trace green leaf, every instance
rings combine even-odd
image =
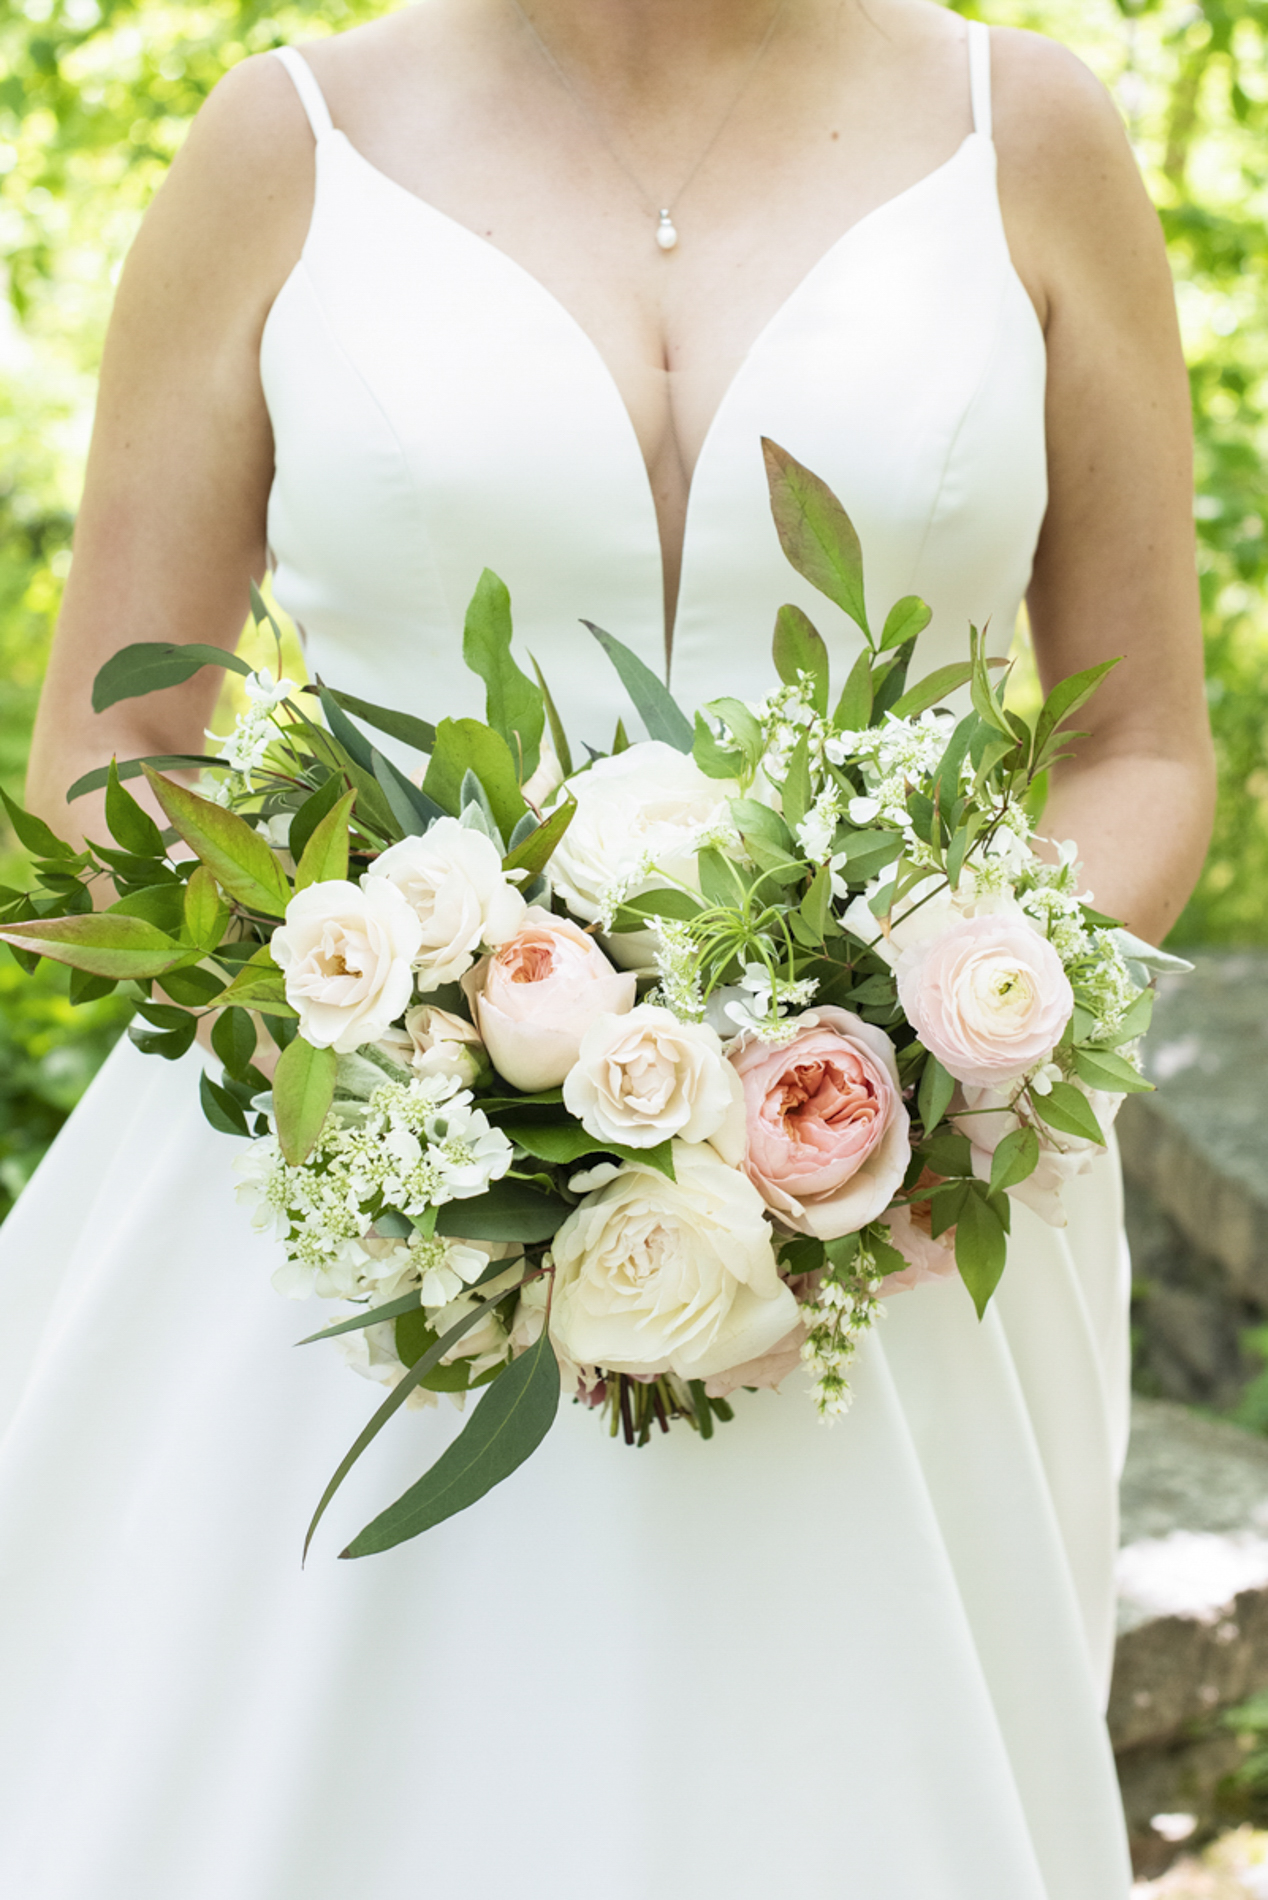
[[[196,1018],[186,1015],[181,1027],[170,1031],[152,1031],[129,1027],[128,1038],[142,1054],[159,1056],[167,1060],[176,1060],[188,1052],[195,1038],[197,1027]]]
[[[872,667],[874,658],[869,648],[864,648],[856,660],[847,679],[834,714],[834,723],[839,729],[859,731],[867,727],[871,718],[873,699]]]
[[[389,808],[404,836],[420,835],[444,813],[420,788],[416,787],[376,748],[371,748],[372,770]]]
[[[478,1303],[449,1329],[405,1374],[375,1413],[340,1463],[320,1499],[306,1534],[303,1553],[306,1557],[313,1535],[328,1505],[349,1471],[378,1433],[443,1356],[470,1330],[520,1291],[517,1285],[491,1301]],[[347,1328],[332,1328],[327,1334],[310,1336],[311,1340]]]
[[[1148,1031],[1154,1007],[1155,993],[1151,988],[1142,991],[1128,1008],[1112,1038],[1113,1045],[1117,1047],[1137,1039]]]
[[[981,1319],[1003,1272],[1007,1255],[1007,1236],[1000,1217],[983,1194],[970,1190],[959,1212],[955,1230],[955,1253],[957,1266],[973,1300],[979,1319]]]
[[[933,1054],[929,1054],[922,1071],[917,1096],[917,1104],[922,1124],[926,1134],[931,1134],[945,1116],[955,1090],[955,1080]]]
[[[249,1129],[244,1108],[203,1070],[199,1084],[200,1101],[206,1119],[219,1131],[230,1135],[248,1136]]]
[[[546,1328],[535,1343],[494,1380],[459,1437],[416,1484],[361,1532],[341,1555],[358,1557],[385,1550],[422,1533],[473,1504],[510,1475],[535,1451],[556,1419],[560,1403],[560,1374]]]
[[[297,1020],[297,1011],[287,1002],[283,974],[270,961],[266,964],[253,958],[216,998],[217,1005],[241,1007],[260,1014]],[[272,1032],[277,1040],[277,1029]]]
[[[297,892],[316,882],[346,880],[348,875],[349,851],[348,830],[352,811],[357,795],[354,789],[343,794],[318,821],[309,835],[296,869],[295,888]]]
[[[279,1143],[286,1160],[293,1166],[299,1166],[312,1151],[333,1102],[338,1058],[332,1048],[317,1049],[298,1035],[279,1057],[273,1080],[273,1109]]]
[[[122,700],[138,697],[184,683],[206,665],[216,666],[246,676],[252,671],[247,662],[228,650],[205,644],[137,643],[116,652],[96,674],[92,691],[93,712],[100,713]]]
[[[699,769],[708,777],[719,780],[735,780],[741,777],[747,762],[745,753],[741,750],[724,747],[708,725],[703,713],[696,712],[692,755]]]
[[[119,780],[124,781],[141,776],[143,767],[147,765],[160,772],[198,769],[227,766],[227,760],[211,755],[166,755],[154,755],[122,762],[114,762]],[[108,784],[111,767],[105,766],[88,772],[75,781],[66,794],[66,802],[70,803],[87,793],[104,788]]]
[[[194,966],[172,969],[163,975],[163,990],[177,1002],[190,1007],[202,1008],[219,997],[224,987],[224,979],[212,971]]]
[[[637,920],[656,917],[685,921],[690,921],[698,915],[704,907],[699,896],[670,887],[666,887],[630,898],[621,907],[621,913],[632,913]]]
[[[1153,1091],[1153,1086],[1129,1063],[1109,1049],[1081,1047],[1075,1050],[1075,1068],[1079,1078],[1091,1088],[1108,1093],[1128,1094]]]
[[[241,1079],[252,1062],[257,1048],[258,1038],[256,1027],[248,1011],[236,1006],[221,1010],[211,1031],[212,1048],[232,1078]]]
[[[515,763],[504,739],[485,725],[473,719],[443,720],[438,727],[436,743],[424,784],[424,792],[442,808],[456,816],[461,812],[461,782],[466,771],[471,770],[484,788],[502,835],[509,838],[527,808],[519,785]]]
[[[530,1245],[550,1239],[571,1211],[571,1205],[560,1196],[545,1194],[526,1183],[502,1179],[482,1195],[446,1203],[437,1212],[437,1232],[448,1237],[496,1241],[505,1240]]]
[[[82,970],[70,969],[68,992],[70,1002],[76,1006],[97,1000],[114,992],[118,985],[118,980],[100,976]]]
[[[962,1177],[968,1178],[973,1175],[971,1144],[968,1137],[948,1127],[944,1127],[924,1140],[921,1145],[927,1164],[934,1173],[947,1178]]]
[[[1102,681],[1120,662],[1117,657],[1077,673],[1058,683],[1047,698],[1035,726],[1034,757],[1038,760],[1056,730],[1081,706],[1090,698]]]
[[[813,804],[813,793],[809,765],[809,733],[803,732],[792,753],[780,791],[784,817],[790,828],[800,825]]]
[[[992,1157],[990,1188],[992,1194],[1001,1193],[1027,1179],[1037,1167],[1040,1155],[1039,1138],[1032,1127],[1020,1127],[1005,1135],[998,1144]]]
[[[544,696],[540,687],[528,679],[511,658],[512,622],[510,595],[504,583],[488,567],[482,572],[466,614],[463,638],[463,662],[486,683],[486,723],[502,736],[518,766],[521,784],[537,769],[545,720]]]
[[[972,704],[978,716],[984,723],[997,729],[1011,740],[1014,736],[991,686],[987,670],[983,639],[976,628],[970,628],[972,654],[970,684]]]
[[[555,1123],[508,1124],[507,1132],[528,1154],[556,1165],[565,1165],[595,1153],[611,1153],[629,1162],[652,1168],[675,1181],[671,1140],[666,1140],[645,1149],[595,1138],[577,1123]]]
[[[816,873],[801,903],[798,913],[812,934],[812,941],[820,944],[827,933],[831,919],[832,880],[830,871],[825,864]]]
[[[778,609],[772,651],[776,672],[785,684],[796,685],[803,674],[809,674],[811,681],[811,701],[818,714],[826,716],[829,690],[829,658],[823,639],[802,609],[794,604],[787,604]]]
[[[345,791],[345,782],[342,774],[332,773],[297,809],[292,817],[288,834],[288,850],[297,863],[301,861],[308,842],[317,825],[337,803]]]
[[[61,861],[73,859],[79,855],[71,845],[58,838],[46,823],[19,805],[0,788],[0,796],[14,832],[22,845],[36,857]]]
[[[611,660],[646,728],[649,738],[667,743],[684,754],[692,752],[694,737],[693,728],[664,685],[636,654],[613,636],[584,619],[582,623],[590,631]]]
[[[152,818],[120,784],[116,763],[112,760],[108,770],[105,804],[106,822],[113,837],[124,850],[142,858],[162,858],[164,850],[162,833]]]
[[[731,697],[723,697],[707,702],[704,710],[724,722],[736,744],[743,752],[750,770],[756,768],[765,750],[765,741],[761,725],[745,704]]]
[[[565,800],[504,857],[502,867],[505,874],[515,870],[527,870],[533,878],[543,871],[576,812],[576,803],[570,794],[565,794]]]
[[[895,651],[893,659],[881,670],[874,673],[874,694],[871,724],[875,726],[881,723],[886,713],[891,712],[904,692],[908,668],[913,654],[915,642],[909,641]]]
[[[111,911],[59,918],[35,918],[0,926],[0,939],[17,949],[102,976],[118,979],[160,976],[189,956],[189,948],[144,919]]]
[[[909,595],[899,600],[889,611],[878,645],[878,651],[887,651],[915,640],[927,627],[932,617],[931,610],[925,602],[917,596]]]
[[[1047,1125],[1059,1131],[1105,1145],[1105,1136],[1086,1096],[1069,1082],[1057,1082],[1045,1096],[1031,1090],[1031,1099],[1034,1110]]]
[[[365,723],[421,753],[430,753],[435,739],[435,727],[429,722],[408,714],[367,702],[347,693],[326,687],[325,691],[341,710],[351,714]],[[307,693],[316,694],[321,690],[312,684],[301,689]]]
[[[565,779],[573,775],[573,761],[566,732],[554,701],[535,657],[530,653],[530,658],[542,695],[556,758]]]
[[[230,911],[224,903],[213,875],[205,864],[198,863],[193,871],[185,888],[183,904],[183,924],[192,944],[209,954],[217,949],[229,921]]]
[[[170,822],[211,871],[221,888],[247,908],[278,919],[283,916],[292,891],[282,866],[263,838],[239,816],[154,772],[150,767],[144,773]]]
[[[793,567],[816,588],[843,609],[870,639],[864,593],[862,552],[856,532],[844,508],[826,484],[767,437],[762,439],[772,510],[782,549]]]
[[[971,660],[942,666],[907,690],[895,703],[891,709],[898,718],[911,718],[943,702],[970,681],[973,669]],[[987,666],[1002,666],[1007,663],[1001,658],[987,658]]]
[[[697,864],[702,894],[709,904],[730,907],[736,906],[740,901],[743,887],[731,862],[718,850],[708,847],[697,854]]]

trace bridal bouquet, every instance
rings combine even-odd
[[[486,719],[424,719],[255,671],[217,647],[129,646],[96,677],[97,710],[219,666],[243,673],[247,709],[215,755],[115,762],[73,785],[69,798],[103,787],[111,843],[73,847],[10,802],[10,820],[34,857],[35,891],[0,893],[0,934],[20,959],[67,962],[79,1000],[125,985],[137,1004],[137,1048],[172,1059],[188,1052],[204,1017],[222,1073],[199,1072],[200,1099],[215,1128],[246,1138],[239,1192],[282,1243],[279,1291],[345,1303],[322,1333],[390,1392],[330,1482],[308,1536],[353,1462],[399,1406],[489,1386],[455,1443],[343,1553],[362,1556],[414,1536],[475,1501],[534,1451],[557,1414],[561,1385],[633,1444],[678,1420],[709,1438],[737,1389],[775,1385],[803,1362],[822,1417],[845,1410],[849,1357],[888,1294],[958,1273],[981,1315],[1004,1269],[1013,1201],[1060,1225],[1062,1186],[1097,1154],[1123,1094],[1145,1088],[1135,1057],[1161,959],[1084,900],[1072,847],[1037,849],[1026,794],[1062,751],[1065,725],[1113,661],[1057,685],[1033,723],[1005,708],[976,630],[965,659],[909,685],[910,662],[930,610],[911,596],[869,626],[858,539],[840,503],[806,468],[766,443],[774,519],[788,560],[859,626],[865,646],[834,701],[825,642],[798,607],[779,609],[773,643],[776,686],[759,705],[722,697],[687,718],[653,674],[612,636],[592,627],[650,735],[577,765],[546,686],[512,659],[509,595],[486,571],[466,617],[463,656],[487,687]],[[161,828],[124,787],[143,771],[170,828]],[[373,731],[425,761],[410,774],[374,744]],[[967,686],[972,710],[955,719],[943,702]],[[165,774],[200,770],[199,791]]]

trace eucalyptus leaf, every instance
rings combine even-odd
[[[325,691],[341,710],[421,753],[429,753],[435,741],[435,727],[429,722],[406,713],[367,702],[347,693],[326,686]],[[302,689],[307,693],[318,693],[320,689],[309,684]]]
[[[96,674],[92,691],[92,709],[98,714],[122,700],[138,697],[184,683],[205,666],[212,665],[246,676],[252,671],[247,662],[228,650],[200,643],[176,644],[159,642],[132,644],[115,653]]]
[[[534,876],[539,875],[545,868],[576,813],[577,805],[571,795],[567,795],[562,803],[538,825],[534,823],[533,829],[504,857],[502,866],[504,873],[522,869]]]
[[[589,630],[609,657],[644,724],[650,739],[666,743],[683,753],[691,753],[694,741],[693,727],[671,696],[667,688],[636,654],[613,636],[584,619],[582,623]]]
[[[574,766],[566,732],[554,701],[535,656],[530,653],[530,659],[542,695],[553,746],[559,766],[565,779],[572,777]]]

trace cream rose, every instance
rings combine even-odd
[[[729,1057],[740,1076],[745,1095],[748,1133],[747,1170],[765,1202],[791,1228],[829,1240],[855,1231],[884,1212],[903,1179],[910,1160],[909,1124],[892,1047],[886,1033],[841,1007],[823,1006],[790,1020],[793,1039],[776,1046],[746,1038]]]
[[[598,1016],[627,1013],[634,1003],[636,980],[633,974],[618,972],[591,937],[572,922],[535,907],[527,910],[520,932],[493,955],[487,956],[461,980],[495,1069],[516,1087],[531,1092],[559,1085],[574,1065],[585,1033]]]
[[[799,1322],[796,1298],[780,1278],[761,1198],[744,1175],[721,1160],[712,1147],[674,1142],[675,1183],[645,1164],[626,1164],[586,1198],[562,1226],[551,1245],[556,1273],[550,1331],[573,1362],[641,1376],[670,1371],[685,1379],[706,1378],[769,1353]]]
[[[564,1082],[564,1104],[595,1139],[641,1148],[675,1137],[689,1143],[713,1142],[728,1161],[738,1165],[744,1150],[744,1105],[742,1088],[715,1032],[703,1024],[680,1023],[669,1010],[644,1003],[621,1015],[599,1017],[582,1037],[577,1060]]]
[[[458,1015],[431,1005],[417,1005],[406,1011],[403,1028],[389,1030],[379,1042],[379,1047],[419,1075],[453,1077],[464,1089],[473,1087],[487,1074],[488,1063],[483,1044],[474,1025]]]
[[[1105,1153],[1103,1146],[1083,1137],[1069,1135],[1043,1126],[1035,1128],[1041,1143],[1039,1162],[1031,1175],[1007,1191],[1053,1227],[1064,1227],[1068,1221],[1062,1198],[1067,1182],[1088,1171],[1097,1157]],[[974,1172],[980,1179],[989,1180],[994,1152],[1001,1139],[1021,1126],[1021,1120],[1009,1105],[1007,1097],[988,1088],[963,1088],[964,1109],[973,1112],[951,1117],[958,1130],[970,1139]],[[1077,1080],[1074,1085],[1085,1095],[1102,1131],[1109,1131],[1125,1096],[1087,1089]]]
[[[290,898],[284,922],[270,941],[274,960],[284,972],[287,1000],[298,1013],[300,1033],[311,1045],[348,1053],[378,1038],[409,1003],[413,988],[412,966],[423,934],[419,918],[394,884],[371,878],[360,885],[340,880],[313,883]]]
[[[646,741],[598,762],[566,783],[578,806],[546,873],[572,912],[588,921],[598,921],[608,913],[608,893],[616,887],[625,898],[673,881],[699,889],[696,857],[702,836],[732,831],[728,800],[739,793],[738,783],[707,778],[691,757],[662,742]],[[650,931],[611,938],[611,954],[622,967],[651,967],[653,940]]]
[[[426,991],[459,979],[470,967],[481,944],[494,949],[513,936],[523,922],[526,906],[522,894],[504,878],[499,851],[482,831],[466,827],[450,816],[437,820],[424,835],[408,837],[387,848],[371,865],[367,877],[385,879],[401,892],[421,921],[420,947],[416,962],[420,990]]]
[[[1002,916],[983,915],[959,920],[929,942],[914,945],[900,955],[896,973],[900,1003],[921,1041],[959,1082],[982,1087],[997,1087],[1013,1081],[1050,1056],[1074,1009],[1073,991],[1055,949],[1028,921]]]

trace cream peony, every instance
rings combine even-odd
[[[1106,1152],[1100,1144],[1044,1127],[1035,1128],[1041,1143],[1039,1163],[1032,1174],[1008,1192],[1054,1228],[1068,1225],[1062,1195],[1068,1182],[1089,1170],[1096,1158]],[[951,1117],[959,1131],[970,1139],[975,1175],[989,1181],[993,1155],[999,1141],[1022,1125],[1005,1096],[986,1088],[967,1087],[962,1091],[965,1110],[973,1112]],[[1125,1097],[1087,1089],[1077,1080],[1074,1085],[1088,1097],[1089,1104],[1102,1130],[1108,1132]]]
[[[389,847],[371,865],[366,877],[385,879],[400,891],[420,919],[421,939],[416,964],[419,988],[425,992],[458,979],[469,969],[481,944],[495,948],[513,936],[523,921],[526,906],[522,894],[504,878],[498,849],[482,831],[463,826],[456,818],[443,817],[423,835],[408,837]]]
[[[378,1038],[409,1003],[413,988],[412,966],[423,934],[418,916],[392,883],[371,878],[359,885],[340,880],[318,882],[295,894],[288,903],[284,922],[270,941],[273,958],[284,973],[287,1000],[299,1015],[300,1033],[308,1043],[346,1053]]]
[[[707,778],[691,757],[660,741],[647,741],[630,746],[622,753],[598,761],[566,784],[578,807],[547,869],[549,880],[574,914],[593,923],[609,916],[613,891],[623,898],[658,887],[668,881],[699,888],[696,854],[704,837],[733,832],[728,800],[739,793],[738,783]],[[653,940],[649,931],[613,938],[610,948],[616,961],[626,967],[651,967]]]
[[[1056,950],[1026,919],[984,915],[959,920],[931,941],[903,950],[896,969],[900,1003],[921,1041],[959,1082],[983,1087],[1001,1086],[1016,1080],[1051,1054],[1074,1010],[1073,992]]]
[[[495,1069],[516,1087],[530,1092],[559,1085],[574,1065],[584,1035],[597,1017],[628,1012],[634,1003],[636,977],[616,970],[593,939],[571,921],[535,907],[527,910],[522,930],[495,954],[486,957],[461,980]]]
[[[606,1015],[594,1020],[582,1039],[576,1063],[564,1081],[564,1105],[594,1139],[640,1148],[674,1137],[688,1143],[712,1142],[736,1166],[744,1154],[744,1094],[735,1071],[724,1057],[719,1036],[704,1024],[683,1024],[666,1009],[645,1003],[619,1015]]]
[[[674,1142],[675,1183],[646,1165],[627,1164],[586,1197],[557,1233],[552,1248],[556,1273],[550,1330],[573,1362],[636,1375],[673,1371],[683,1379],[705,1378],[770,1353],[799,1322],[796,1298],[780,1278],[761,1198],[744,1175],[721,1160],[712,1147]]]

